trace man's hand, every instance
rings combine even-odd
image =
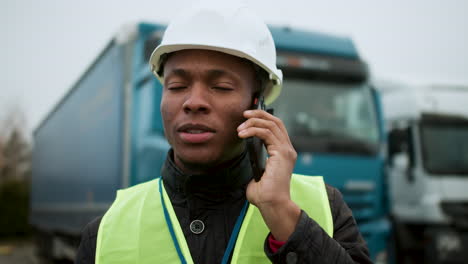
[[[266,224],[275,238],[281,241],[286,241],[294,230],[300,215],[301,210],[290,198],[290,181],[293,169],[297,158],[297,154],[292,145],[285,127],[282,121],[278,118],[262,110],[249,110],[244,112],[244,117],[249,119],[238,127],[238,135],[242,138],[246,138],[255,136],[263,140],[269,156],[267,160],[264,174],[259,182],[251,181],[247,188],[247,199],[259,209]]]

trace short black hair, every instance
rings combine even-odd
[[[255,88],[254,93],[255,94],[263,95],[270,80],[269,81],[269,76],[268,72],[259,66],[252,62],[248,60],[247,60],[252,66],[255,72],[255,77],[258,84]]]
[[[167,61],[172,53],[165,53],[161,55],[159,61],[159,68],[157,72],[158,75],[162,77],[164,76],[164,66]]]

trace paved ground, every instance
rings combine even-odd
[[[31,240],[23,240],[19,241],[4,241],[0,242],[0,264],[40,264],[35,254],[35,249],[33,244]]]
[[[39,261],[39,259],[36,255],[36,247],[31,238],[24,239],[15,239],[5,240],[0,238],[0,264],[37,264],[48,263],[44,261]],[[67,260],[62,260],[53,262],[49,264],[71,264],[74,262]]]

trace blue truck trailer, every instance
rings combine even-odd
[[[116,35],[79,80],[36,129],[34,134],[33,167],[30,222],[37,230],[40,254],[46,257],[61,258],[73,258],[80,232],[86,223],[105,212],[114,200],[116,191],[158,177],[169,147],[165,138],[159,107],[162,92],[161,85],[150,71],[148,60],[154,48],[161,41],[165,25],[141,23],[125,28]],[[370,249],[373,260],[385,260],[386,241],[389,231],[387,212],[384,170],[384,155],[385,139],[378,95],[368,83],[368,70],[350,39],[313,32],[271,26],[271,31],[277,47],[277,62],[284,74],[283,95],[273,105],[276,114],[284,121],[298,154],[295,172],[310,175],[323,175],[326,182],[340,189],[351,208]]]

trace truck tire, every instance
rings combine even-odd
[[[392,242],[394,249],[395,259],[395,263],[409,264],[416,263],[426,263],[425,260],[424,243],[423,239],[424,231],[424,227],[419,225],[414,225],[402,223],[397,221],[393,221]]]
[[[40,231],[36,230],[34,234],[34,241],[36,249],[36,254],[38,258],[40,264],[51,263],[52,263],[52,241],[53,235],[49,233],[44,231]]]

